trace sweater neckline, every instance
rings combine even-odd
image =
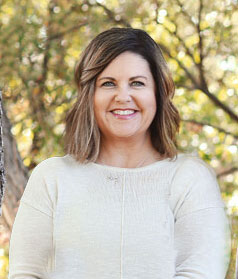
[[[159,160],[155,162],[145,166],[132,168],[117,167],[113,166],[96,163],[93,162],[89,163],[92,166],[98,168],[102,170],[106,170],[118,172],[137,172],[149,170],[154,168],[160,165],[163,165],[169,162],[169,161],[174,159],[175,157],[171,158],[166,158],[162,160]],[[184,154],[180,153],[176,155],[178,156],[176,157],[180,157]]]

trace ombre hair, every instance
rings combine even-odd
[[[93,39],[82,53],[80,59],[76,65],[75,70],[75,81],[77,86],[78,92],[77,100],[66,116],[66,124],[64,134],[64,149],[66,153],[71,155],[78,161],[82,163],[93,162],[97,160],[100,149],[100,141],[101,137],[99,129],[94,116],[94,97],[95,85],[97,78],[100,74],[110,63],[114,59],[123,52],[128,51],[141,55],[148,63],[156,85],[156,96],[157,110],[154,118],[149,128],[153,147],[157,150],[163,158],[177,158],[176,138],[176,134],[179,130],[180,120],[179,112],[172,103],[172,99],[174,95],[175,89],[174,83],[170,72],[159,47],[153,39],[143,30],[131,28],[116,28],[114,27],[99,34]]]

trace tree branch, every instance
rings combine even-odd
[[[192,123],[200,126],[206,126],[204,125],[212,127],[220,132],[227,134],[225,135],[230,135],[236,139],[237,141],[238,139],[238,134],[234,134],[228,131],[226,131],[226,130],[215,125],[213,125],[207,122],[200,122],[196,120],[190,119],[189,120],[185,119],[181,119],[181,121],[186,122]]]
[[[175,25],[175,31],[172,31],[164,25],[162,25],[165,30],[172,36],[175,36],[179,41],[183,47],[184,47],[185,51],[190,58],[191,58],[195,65],[197,65],[196,61],[195,60],[193,55],[190,50],[186,45],[184,39],[182,39],[179,35],[177,31],[177,25],[170,17],[170,21]],[[155,20],[156,24],[160,25],[162,24],[158,21],[158,17],[159,9],[158,2],[154,3],[156,4],[156,13]]]
[[[197,88],[193,86],[190,86],[176,82],[175,81],[176,88],[184,88],[190,91],[196,90]]]
[[[203,52],[203,38],[201,28],[201,21],[203,6],[203,0],[200,0],[199,3],[198,19],[197,28],[197,33],[199,38],[198,49],[199,53],[200,61],[197,66],[199,71],[200,79],[202,87],[203,87],[207,88],[207,84],[204,73],[203,66],[204,55]]]
[[[103,9],[107,15],[110,20],[117,24],[121,24],[125,26],[126,27],[131,27],[131,25],[126,19],[121,17],[120,21],[115,19],[116,14],[105,5],[101,3],[100,4],[97,0],[95,4],[91,4],[90,1],[86,1],[87,5],[92,6],[90,7],[95,6],[97,6],[103,8]]]
[[[182,2],[181,4],[180,0],[175,0],[175,1],[180,8],[181,10],[181,12],[188,20],[195,28],[196,30],[196,26],[197,27],[195,23],[191,20],[192,16],[188,14],[184,8]]]
[[[209,91],[206,84],[200,84],[195,78],[182,63],[177,57],[173,57],[167,47],[161,44],[159,44],[159,45],[164,52],[171,58],[174,59],[185,72],[188,77],[192,82],[195,86],[195,88],[200,90],[207,95],[210,100],[217,106],[223,109],[230,117],[232,119],[238,122],[238,115],[235,114],[229,107],[224,104],[214,95]]]
[[[233,167],[225,171],[223,171],[217,174],[217,178],[219,178],[223,176],[225,176],[233,173],[237,171],[238,171],[238,167]]]
[[[52,40],[58,39],[64,36],[69,33],[74,32],[72,31],[76,31],[82,27],[88,24],[88,22],[85,22],[81,23],[77,25],[71,27],[64,31],[60,32],[56,34],[50,35],[47,40],[49,41]]]
[[[126,20],[127,19],[121,18],[121,19],[117,21],[115,18],[116,14],[112,11],[109,9],[104,5],[98,2],[96,2],[96,5],[102,7],[110,19],[114,20],[114,22],[119,23],[127,27],[131,27],[130,23]]]
[[[210,92],[207,87],[203,87],[201,86],[197,89],[199,89],[206,94],[211,101],[217,106],[223,109],[230,117],[232,119],[237,122],[238,122],[238,115],[237,115],[227,106],[220,101],[216,96],[211,93]]]
[[[188,77],[192,82],[195,86],[196,89],[200,88],[200,84],[198,82],[195,78],[183,64],[177,57],[173,57],[170,52],[166,46],[160,43],[158,43],[158,44],[163,51],[171,58],[175,60],[184,71]]]

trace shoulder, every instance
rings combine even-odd
[[[174,167],[173,172],[171,176],[171,190],[174,196],[181,197],[181,196],[185,197],[187,195],[194,195],[194,198],[198,198],[200,196],[209,195],[216,195],[217,198],[220,193],[219,186],[216,175],[215,170],[195,153],[191,153],[189,154],[183,154],[178,157],[176,166]]]
[[[171,201],[175,216],[178,218],[185,214],[190,213],[194,211],[206,208],[215,207],[225,207],[221,194],[219,185],[216,176],[216,174],[213,168],[196,154],[184,154],[178,158],[177,164],[173,176],[171,186]]]
[[[55,174],[63,173],[67,172],[71,170],[76,166],[80,166],[80,164],[75,161],[69,154],[63,156],[51,157],[46,159],[40,162],[32,171],[31,176],[36,176],[34,175],[41,176],[55,176]]]
[[[59,185],[68,180],[73,176],[72,171],[77,171],[79,165],[70,155],[64,155],[66,156],[52,157],[48,158],[40,162],[32,171],[29,178],[22,197],[22,200],[28,201],[28,203],[33,204],[37,204],[42,202],[37,200],[39,196],[44,200],[50,199],[52,201],[56,202],[55,198],[57,195]],[[42,208],[44,207],[39,205],[38,208]],[[76,168],[72,166],[78,166]]]
[[[212,177],[215,178],[216,176],[215,170],[206,162],[201,158],[199,156],[197,152],[194,152],[190,153],[180,153],[176,161],[177,162],[174,173],[173,178],[174,179],[181,177],[184,179],[192,179]]]

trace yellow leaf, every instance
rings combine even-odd
[[[194,34],[185,39],[185,43],[187,47],[190,47],[197,44],[199,42],[199,38],[197,34]]]
[[[40,92],[40,88],[39,87],[35,87],[32,92],[33,94],[33,95],[37,96]]]
[[[227,96],[228,97],[226,92],[226,88],[225,90],[224,88],[220,90],[218,94],[218,98],[222,101],[223,101],[227,100]]]
[[[198,52],[196,50],[194,53],[194,59],[196,63],[200,63],[200,56]]]
[[[23,162],[25,166],[29,167],[28,166],[30,165],[31,161],[31,160],[28,156],[27,158],[25,158]]]
[[[18,123],[11,128],[11,131],[14,136],[18,135],[21,131],[22,129],[22,123],[20,123],[22,122]]]
[[[170,20],[165,19],[164,23],[162,24],[167,28],[172,32],[175,32],[176,28],[174,24],[169,21]]]
[[[201,21],[200,24],[200,29],[203,30],[209,27],[209,23],[206,21]]]

